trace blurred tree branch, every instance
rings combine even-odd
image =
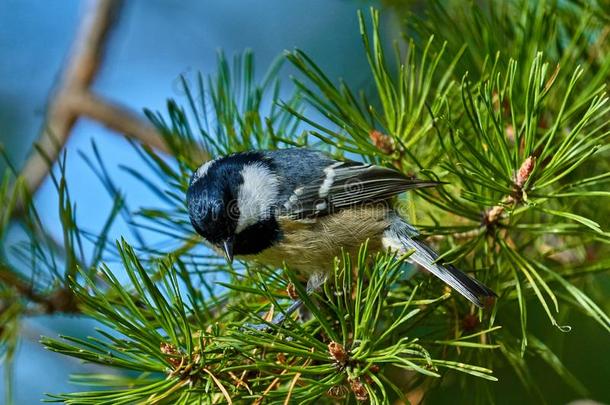
[[[94,0],[89,3],[75,36],[75,40],[57,88],[48,105],[46,121],[40,137],[20,173],[31,196],[46,178],[53,163],[58,159],[60,151],[67,142],[77,120],[82,117],[87,117],[125,136],[164,153],[170,153],[170,149],[157,129],[133,111],[123,106],[94,93],[90,87],[94,80],[103,61],[103,53],[111,31],[118,17],[122,4],[122,0]],[[48,291],[38,292],[34,283],[24,278],[9,267],[0,264],[0,285],[11,286],[17,295],[36,305],[27,313],[31,315],[59,312],[73,313],[78,311],[77,304],[69,290],[62,284]],[[20,216],[25,213],[27,202],[21,199],[11,212],[13,217]]]
[[[77,303],[74,296],[71,291],[64,287],[57,287],[45,293],[37,292],[33,283],[16,274],[12,269],[0,263],[0,282],[4,285],[13,287],[18,294],[32,303],[36,304],[36,307],[30,309],[27,313],[29,315],[49,314],[58,312],[65,313],[78,313]],[[4,304],[1,299],[0,304]]]
[[[89,92],[76,93],[71,96],[72,107],[82,115],[92,119],[117,132],[123,133],[127,136],[163,152],[168,152],[168,148],[162,138],[154,127],[141,119],[138,115],[126,108],[116,103],[113,103]]]
[[[63,146],[67,141],[74,125],[79,117],[86,116],[114,130],[164,152],[168,152],[164,142],[156,130],[147,122],[128,109],[93,94],[90,88],[102,62],[103,52],[111,30],[119,13],[122,1],[118,0],[98,0],[91,3],[77,32],[71,55],[68,60],[57,90],[49,104],[45,126],[37,143],[38,149],[33,150],[22,171],[30,191],[36,191],[48,173],[49,167],[48,161],[54,162]]]

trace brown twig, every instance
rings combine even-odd
[[[487,210],[484,216],[483,222],[488,228],[495,225],[500,220],[504,214],[507,206],[521,203],[524,198],[524,187],[533,171],[537,159],[533,156],[528,156],[524,161],[515,175],[513,186],[514,188],[512,194],[505,197],[501,203]]]
[[[162,138],[152,126],[128,109],[105,100],[91,92],[90,87],[100,67],[108,37],[122,3],[122,0],[96,0],[85,13],[76,35],[76,39],[56,90],[49,103],[47,113],[45,126],[37,143],[37,149],[33,151],[23,168],[21,174],[30,193],[34,192],[40,185],[50,170],[49,163],[55,161],[68,139],[74,125],[79,117],[88,117],[120,133],[163,152],[169,152]],[[7,266],[0,264],[0,283],[14,289],[17,294],[34,305],[25,312],[29,315],[58,312],[73,313],[78,311],[77,303],[73,293],[62,285],[47,292],[37,292],[34,284],[26,280]],[[25,202],[21,201],[13,212],[13,216],[23,215]]]
[[[117,132],[162,152],[169,153],[170,151],[163,139],[155,128],[151,125],[144,121],[136,114],[132,111],[116,103],[112,103],[90,92],[75,93],[71,97],[74,109],[81,115],[92,119]]]
[[[513,190],[511,194],[504,197],[500,203],[490,208],[484,212],[482,222],[479,227],[463,232],[454,233],[449,235],[431,235],[426,238],[429,242],[442,240],[448,236],[458,239],[471,239],[480,235],[485,229],[489,229],[495,226],[502,218],[506,212],[506,208],[523,202],[524,198],[524,188],[528,180],[532,173],[536,163],[536,157],[530,156],[524,160],[524,161],[515,175],[513,182]]]
[[[119,133],[162,152],[168,153],[169,149],[161,136],[153,126],[130,110],[93,93],[90,87],[94,80],[102,62],[104,49],[123,0],[94,0],[86,11],[76,34],[76,38],[55,92],[48,104],[46,120],[35,150],[32,151],[21,172],[30,193],[34,193],[48,174],[50,167],[49,162],[54,162],[67,141],[78,118],[87,117]],[[4,265],[0,270],[0,282],[15,289],[18,294],[30,302],[38,305],[32,314],[58,312],[77,312],[77,304],[73,295],[63,286],[44,293],[38,293],[33,285]],[[25,209],[25,201],[20,202],[12,213],[13,218],[23,214]]]
[[[45,127],[38,142],[39,149],[52,161],[56,159],[61,147],[65,144],[78,116],[76,112],[69,101],[72,94],[88,88],[98,70],[101,60],[103,47],[120,3],[114,0],[99,0],[86,13],[76,35],[76,39],[71,55],[68,60],[57,90],[48,107]],[[48,165],[45,159],[37,151],[33,151],[22,171],[30,190],[36,190],[48,173]]]
[[[84,116],[91,118],[116,131],[160,150],[167,151],[161,137],[152,126],[127,109],[104,100],[91,92],[90,87],[100,67],[108,35],[115,21],[122,2],[118,0],[96,0],[86,13],[76,35],[76,40],[57,89],[49,104],[44,128],[37,143],[38,150],[33,150],[21,172],[31,192],[36,191],[50,170],[48,161],[55,161],[60,151],[67,141],[74,125],[79,117]]]
[[[33,283],[25,280],[3,264],[0,264],[0,284],[11,287],[21,296],[33,303],[38,305],[37,309],[28,311],[28,315],[34,315],[47,314],[59,312],[64,313],[78,313],[78,306],[74,294],[69,290],[62,286],[54,289],[46,293],[41,293],[37,291]]]
[[[26,298],[31,301],[40,304],[45,302],[46,297],[36,292],[31,284],[14,273],[12,270],[1,264],[0,265],[0,283],[6,286],[10,286],[14,288],[18,293]]]

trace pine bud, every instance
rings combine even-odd
[[[332,341],[328,346],[329,353],[332,359],[334,359],[338,364],[344,365],[348,360],[348,354],[343,345],[339,343]]]
[[[366,401],[368,398],[368,393],[365,386],[361,381],[359,377],[353,379],[349,379],[349,381],[351,389],[355,396],[358,401]]]
[[[486,212],[485,217],[485,223],[488,224],[492,224],[496,223],[504,212],[505,210],[503,206],[499,205],[497,205],[492,208]]]
[[[160,345],[160,349],[161,353],[168,355],[177,355],[178,353],[176,347],[172,344],[165,342],[161,342]]]
[[[165,342],[160,342],[160,350],[163,354],[167,355],[167,361],[175,368],[179,368],[182,363],[182,359],[179,352],[176,347],[172,344]]]
[[[345,397],[348,393],[348,389],[346,386],[342,385],[337,385],[328,389],[327,393],[327,397],[328,396],[334,399],[341,399]]]
[[[517,176],[516,174],[515,184],[520,190],[523,186],[529,178],[534,168],[536,159],[534,156],[529,156],[522,164],[518,171]]]
[[[364,373],[363,378],[366,383],[366,384],[371,385],[373,384],[373,381],[370,375],[369,374],[365,374]]]
[[[477,316],[473,314],[467,314],[462,320],[462,329],[467,332],[472,331],[479,325],[479,320]]]
[[[495,297],[489,296],[484,298],[484,308],[487,310],[491,309],[495,303],[496,299]]]
[[[394,144],[394,140],[389,136],[377,130],[372,130],[369,134],[370,139],[371,139],[374,146],[382,152],[389,155],[395,151]]]

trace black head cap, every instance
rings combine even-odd
[[[240,214],[237,199],[239,188],[243,182],[241,171],[246,164],[259,161],[263,158],[256,153],[243,153],[214,160],[203,165],[193,174],[187,193],[187,203],[190,220],[196,232],[205,238],[210,243],[224,250],[228,259],[232,259],[235,233]]]
[[[219,190],[215,189],[211,185],[201,182],[197,182],[190,186],[187,193],[187,199],[189,215],[192,225],[197,232],[211,243],[217,244],[231,236],[235,229],[238,218],[233,218],[230,207],[236,204],[232,204],[233,199],[231,191],[227,185],[223,185],[223,189]]]

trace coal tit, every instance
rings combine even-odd
[[[496,296],[493,291],[451,265],[436,263],[437,254],[417,238],[418,231],[399,215],[393,207],[392,197],[411,189],[436,186],[436,182],[412,179],[393,169],[352,161],[337,161],[318,151],[300,148],[282,150],[244,152],[218,158],[202,165],[192,176],[187,193],[188,212],[193,228],[230,261],[235,257],[277,267],[285,265],[305,275],[312,275],[331,267],[334,258],[341,255],[342,249],[354,257],[363,242],[369,240],[369,251],[393,250],[402,253],[413,250],[409,260],[418,264],[445,282],[477,306],[482,306],[481,297]]]

